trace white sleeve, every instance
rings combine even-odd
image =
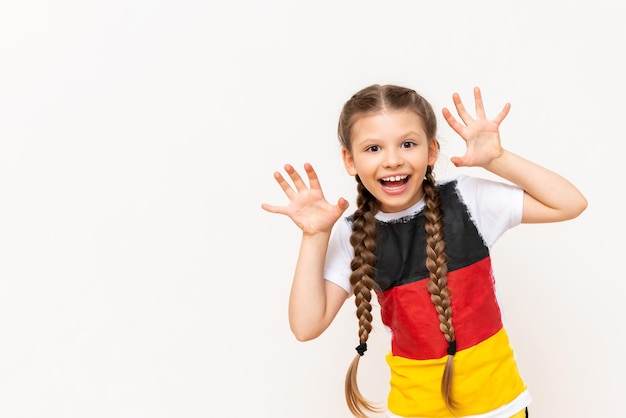
[[[520,224],[523,210],[523,199],[524,193],[523,189],[513,185],[485,179],[467,176],[459,176],[457,183],[459,194],[468,208],[472,219],[476,225],[487,246],[491,247],[505,231]]]
[[[341,218],[335,226],[332,232],[327,252],[324,270],[324,278],[329,281],[336,284],[344,289],[350,294],[352,293],[352,287],[350,283],[350,276],[352,272],[350,265],[354,255],[354,250],[350,242],[350,236],[352,232],[352,227],[350,222],[345,218]]]

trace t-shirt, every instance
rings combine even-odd
[[[456,416],[495,417],[509,417],[529,404],[530,397],[518,371],[514,354],[503,326],[500,308],[497,300],[489,249],[506,230],[520,224],[523,210],[523,190],[513,185],[467,176],[460,176],[437,185],[442,200],[443,228],[448,271],[447,278],[457,350],[454,360],[453,397],[460,407]],[[387,357],[391,372],[388,406],[390,416],[413,417],[452,417],[441,396],[441,380],[447,357],[448,344],[440,328],[440,323],[428,290],[429,272],[425,266],[426,250],[423,208],[423,200],[401,213],[376,213],[377,222],[375,279],[382,320],[391,333],[391,349]],[[346,217],[337,224],[330,241],[325,266],[325,278],[350,292],[350,263],[355,253],[349,241],[353,217]]]

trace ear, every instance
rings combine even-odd
[[[438,158],[440,146],[438,141],[436,140],[438,139],[433,138],[429,143],[428,165],[433,166],[434,166]]]
[[[352,154],[346,147],[342,147],[341,152],[342,150],[342,157],[344,164],[344,166],[348,174],[352,176],[356,176],[357,172],[354,164],[354,160]]]

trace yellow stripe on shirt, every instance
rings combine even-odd
[[[519,374],[516,362],[505,330],[501,328],[497,333],[473,347],[457,352],[454,358],[453,397],[460,409],[453,414],[457,416],[475,415],[492,411],[510,402],[526,389],[526,387]],[[387,356],[387,362],[391,369],[391,387],[388,400],[388,409],[394,414],[405,417],[425,417],[440,418],[453,416],[444,404],[441,394],[441,381],[447,356],[431,360],[414,360],[392,355],[390,352]]]

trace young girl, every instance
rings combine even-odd
[[[474,89],[476,117],[470,116],[457,93],[452,97],[462,124],[444,107],[443,115],[448,125],[466,141],[466,155],[450,159],[457,166],[480,166],[513,184],[463,176],[437,183],[432,172],[440,150],[436,137],[436,117],[429,103],[412,89],[389,85],[372,85],[356,93],[343,107],[338,129],[345,169],[357,180],[357,211],[337,223],[349,204],[341,197],[336,204],[327,203],[312,165],[304,164],[309,186],[291,165],[284,166],[293,186],[278,172],[273,175],[289,199],[288,206],[261,205],[267,211],[289,216],[303,232],[289,303],[289,319],[293,333],[301,342],[318,337],[329,325],[346,299],[354,293],[359,327],[357,353],[346,375],[346,399],[350,411],[359,418],[377,410],[359,393],[356,374],[359,358],[365,353],[372,324],[371,292],[376,292],[384,325],[391,331],[391,349],[386,358],[392,372],[387,407],[387,417],[526,417],[530,396],[518,372],[496,298],[489,249],[506,230],[522,223],[556,222],[575,218],[587,207],[586,199],[571,183],[559,175],[502,148],[498,128],[511,109],[508,103],[492,121],[486,117],[479,88]]]

